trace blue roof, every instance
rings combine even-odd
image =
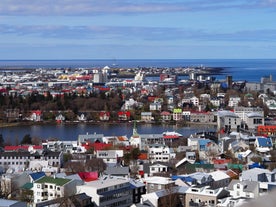
[[[211,140],[207,139],[201,139],[199,140],[198,141],[199,145],[204,145],[205,147],[208,143],[213,142]]]
[[[259,144],[260,147],[272,147],[273,145],[271,138],[270,138],[261,137],[257,138],[257,140]]]
[[[45,176],[45,172],[35,172],[37,173],[32,173],[30,174],[31,178],[35,181]]]
[[[180,179],[185,182],[191,182],[195,181],[195,179],[189,176],[181,176],[175,175],[171,177],[173,181],[174,181],[178,179]]]
[[[249,169],[256,168],[266,169],[265,168],[265,166],[255,162],[256,163],[254,163],[250,165],[249,164]]]

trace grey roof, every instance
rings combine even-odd
[[[107,167],[107,168],[104,173],[110,175],[128,175],[129,173],[129,167],[120,167],[116,166],[114,167]]]
[[[256,117],[260,117],[261,118],[264,116],[259,113],[255,112],[252,112],[245,115],[250,118]]]
[[[232,111],[228,111],[224,110],[222,111],[218,111],[218,116],[221,117],[231,117],[238,118],[239,116],[233,112]]]
[[[3,207],[7,207],[15,205],[18,206],[23,207],[27,206],[27,203],[14,200],[0,199],[0,206]]]
[[[92,140],[93,142],[97,140],[101,141],[101,143],[104,136],[104,134],[99,134],[93,133],[95,134],[88,134],[80,135],[78,136],[78,140],[82,142],[83,141],[88,140]]]
[[[257,188],[259,187],[259,182],[255,181],[247,181],[249,180],[242,181],[236,180],[232,180],[229,185],[228,188],[229,190],[233,190],[233,186],[236,184],[240,183],[240,184],[245,186],[244,188],[244,192],[252,192]]]

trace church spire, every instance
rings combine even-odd
[[[133,136],[139,136],[139,135],[137,131],[136,120],[134,120],[133,131]]]

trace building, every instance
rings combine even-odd
[[[149,144],[148,147],[148,157],[151,162],[159,162],[157,161],[164,162],[168,162],[170,159],[175,158],[176,154],[174,153],[172,149],[171,149],[167,146],[163,144]]]
[[[145,178],[146,187],[147,193],[150,193],[166,189],[168,189],[175,186],[175,185],[174,181],[170,178],[166,177],[152,176],[153,177],[149,177]]]
[[[227,111],[223,110],[225,111],[218,111],[217,116],[217,122],[218,130],[222,130],[222,129],[227,133],[231,131],[231,130],[235,130],[239,131],[241,124],[241,119],[238,115],[231,111]]]
[[[16,172],[20,171],[24,171],[24,170],[29,168],[30,163],[33,162],[46,161],[48,166],[50,166],[60,168],[63,163],[63,153],[61,152],[54,152],[50,151],[44,152],[41,154],[37,152],[33,153],[29,152],[23,152],[17,151],[19,152],[1,152],[0,155],[0,166],[4,168],[5,169],[12,169],[16,171]]]
[[[221,199],[226,197],[230,194],[224,188],[220,188],[214,189],[207,186],[196,186],[189,188],[186,192],[186,199],[185,206],[187,207],[213,206],[215,207],[218,203],[219,199]]]
[[[123,157],[123,152],[124,154],[123,150],[98,150],[96,153],[96,157],[99,158],[103,159],[103,161],[107,164],[111,164],[113,165],[117,164],[118,160]]]
[[[38,203],[44,201],[65,197],[73,195],[77,192],[76,189],[76,185],[82,183],[79,183],[80,181],[62,178],[50,177],[46,176],[39,179],[33,183],[33,193],[34,203]]]
[[[234,199],[241,198],[255,198],[259,197],[259,183],[256,181],[251,181],[247,180],[243,181],[236,180],[232,180],[228,187],[230,194]]]
[[[100,179],[95,181],[87,182],[83,185],[77,186],[77,192],[81,193],[85,193],[92,198],[92,202],[96,207],[111,206],[129,207],[133,202],[133,192],[131,188],[131,184],[128,179],[124,179],[121,177],[119,178],[111,176],[101,177]]]

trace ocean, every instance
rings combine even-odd
[[[218,79],[224,79],[228,75],[232,75],[234,81],[243,81],[245,80],[249,82],[260,82],[261,77],[271,75],[276,78],[276,59],[117,59],[96,59],[94,60],[0,60],[0,68],[6,68],[10,69],[15,68],[19,69],[30,68],[89,68],[95,68],[107,66],[112,67],[130,68],[143,67],[157,67],[161,68],[170,67],[187,67],[192,66],[196,67],[200,66],[209,67],[220,67],[224,69],[222,75],[215,76]]]

